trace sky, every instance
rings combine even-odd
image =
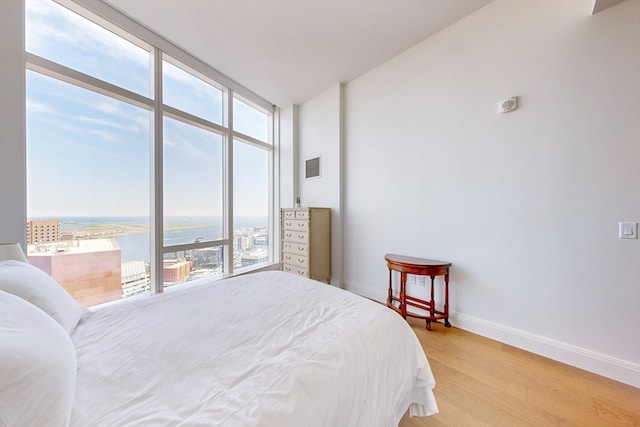
[[[150,171],[153,115],[151,111],[27,70],[27,206],[29,218],[97,216],[148,216],[150,208]],[[26,48],[29,52],[147,97],[152,93],[151,54],[146,50],[106,30],[51,1],[26,0]],[[163,125],[164,216],[221,216],[223,203],[224,139],[220,135],[165,117]],[[236,140],[234,144],[234,211],[236,216],[268,216],[268,152]],[[223,122],[223,92],[217,87],[186,72],[163,60],[163,103],[218,124]],[[268,115],[234,98],[234,129],[268,143]]]

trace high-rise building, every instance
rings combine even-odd
[[[121,275],[122,297],[126,297],[140,293],[149,291],[150,287],[150,277],[148,273],[144,261],[130,261],[128,262],[123,262],[121,266]]]
[[[83,240],[63,241],[33,244],[28,246],[28,257],[29,263],[39,268],[47,273],[53,278],[75,299],[83,306],[89,306],[122,298],[121,273],[121,250],[114,239],[93,239],[91,240]]]
[[[27,222],[27,244],[34,244],[61,241],[61,237],[60,220],[31,220]]]
[[[182,282],[188,279],[191,272],[192,262],[183,259],[179,260],[169,260],[165,259],[163,267],[163,278],[165,284],[174,284]]]
[[[268,248],[254,248],[252,251],[244,252],[241,256],[241,266],[243,267],[251,265],[260,263],[267,262],[269,257]]]

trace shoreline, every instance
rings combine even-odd
[[[89,225],[71,224],[65,224],[61,229],[61,235],[72,235],[74,239],[89,239],[110,238],[141,234],[148,234],[151,227],[147,224],[111,224],[93,224]],[[206,224],[191,224],[189,225],[169,225],[164,227],[164,231],[169,231],[187,229],[193,228],[206,227]]]

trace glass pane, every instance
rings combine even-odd
[[[164,122],[164,142],[163,146],[164,180],[164,246],[205,241],[210,241],[222,238],[223,178],[223,139],[220,135],[165,117]]]
[[[169,286],[207,276],[214,275],[220,275],[222,278],[223,268],[223,246],[213,246],[210,247],[165,253],[163,258],[164,262],[163,267],[164,286]]]
[[[120,298],[148,289],[149,237],[149,154],[150,116],[147,111],[28,70],[27,75],[27,177],[28,253],[30,262],[50,274],[81,304],[88,306]]]
[[[240,132],[264,142],[269,142],[269,115],[243,102],[238,99],[234,98],[233,103],[233,126],[234,130]]]
[[[163,61],[163,102],[165,104],[210,121],[217,124],[222,124],[222,108],[223,92],[219,89],[194,76],[166,61]]]
[[[269,152],[251,145],[234,140],[234,162],[233,166],[234,176],[234,220],[234,237],[233,241],[234,255],[234,268],[247,267],[251,265],[269,261],[269,236],[268,221],[269,213],[268,209],[269,185]]]
[[[150,98],[151,87],[150,78],[150,52],[142,48],[52,1],[34,0],[26,0],[26,51],[108,82]]]

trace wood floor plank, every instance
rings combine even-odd
[[[635,408],[630,410],[615,404],[605,402],[594,397],[594,404],[598,417],[604,423],[601,425],[618,426],[632,426],[636,427],[640,425],[638,414],[640,410],[640,405]]]
[[[433,331],[427,331],[423,321],[411,318],[407,319],[427,355],[436,379],[435,393],[440,413],[430,417],[410,417],[406,413],[398,427],[429,427],[452,426],[468,427],[557,426],[596,427],[640,426],[640,389],[632,387],[544,357],[455,328],[446,328],[441,324],[433,324]]]

